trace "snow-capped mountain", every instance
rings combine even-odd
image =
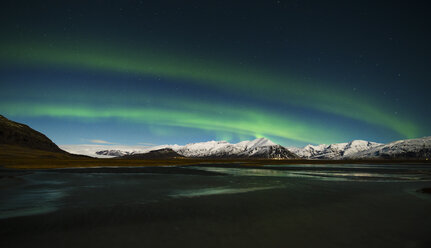
[[[234,154],[238,153],[241,151],[239,147],[235,146],[236,145],[225,141],[207,141],[209,142],[204,142],[188,144],[180,147],[174,150],[180,154],[187,157],[217,157],[225,155]]]
[[[359,152],[367,151],[373,148],[380,146],[384,144],[360,140],[356,140],[346,143],[340,143],[332,144],[328,145],[324,144],[314,146],[312,145],[308,145],[302,148],[288,148],[293,152],[302,158],[309,159],[341,159],[345,158],[350,157]]]
[[[104,150],[100,151],[98,151],[94,152],[98,155],[105,156],[119,157],[121,156],[130,155],[134,153],[134,152],[123,151],[119,150]]]
[[[272,146],[263,146],[251,148],[244,152],[240,154],[240,156],[254,158],[262,158],[281,159],[287,159],[285,158],[294,159],[299,158],[298,156],[290,151],[284,147],[279,145],[274,145]]]
[[[297,158],[297,156],[285,148],[265,138],[261,138],[250,141],[244,141],[234,144],[224,141],[212,141],[188,144],[183,146],[175,145],[162,145],[141,150],[137,150],[131,151],[114,149],[112,150],[103,150],[95,151],[94,153],[99,156],[121,156],[146,153],[158,149],[169,148],[181,155],[186,157],[201,158],[278,158],[282,159],[289,158]]]
[[[378,146],[370,149],[355,153],[349,155],[347,158],[354,159],[377,159],[381,158],[386,159],[431,159],[431,136],[429,137],[419,138],[415,139],[401,140]]]
[[[250,141],[244,141],[234,144],[224,141],[213,141],[189,144],[177,148],[173,148],[173,150],[186,157],[207,158],[211,157],[218,158],[292,158],[296,158],[297,156],[285,148],[265,138],[261,138]]]

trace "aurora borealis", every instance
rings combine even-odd
[[[373,2],[347,5],[341,1],[330,4],[317,1],[264,1],[252,4],[240,1],[233,3],[195,1],[152,3],[144,1],[100,1],[68,4],[45,1],[27,3],[13,1],[2,4],[2,38],[0,52],[0,112],[9,118],[26,123],[45,133],[58,144],[84,143],[90,140],[104,140],[119,144],[150,143],[154,144],[175,143],[181,144],[216,139],[235,141],[265,136],[284,145],[298,145],[343,142],[360,139],[382,142],[430,135],[428,127],[431,123],[426,99],[430,88],[428,70],[430,52],[426,50],[431,38],[424,32],[428,24],[421,19],[426,13],[418,6],[384,6]]]

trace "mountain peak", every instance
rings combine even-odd
[[[249,142],[248,145],[250,147],[258,147],[269,146],[273,146],[277,145],[277,144],[273,142],[266,138],[262,137],[263,138],[258,138]]]
[[[248,140],[237,143],[236,145],[239,146],[245,147],[249,149],[251,148],[269,146],[276,146],[277,144],[273,142],[266,138],[258,138],[250,141]]]

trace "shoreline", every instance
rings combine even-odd
[[[191,159],[149,160],[127,160],[116,158],[102,159],[98,158],[84,159],[43,159],[45,158],[35,159],[24,158],[4,159],[0,158],[0,168],[29,170],[36,169],[56,169],[79,168],[106,168],[151,167],[187,166],[199,165],[200,166],[207,166],[211,165],[230,166],[232,165],[244,167],[261,167],[264,165],[323,165],[352,164],[364,165],[371,164],[379,164],[383,165],[398,164],[424,165],[431,164],[430,160],[280,160],[264,159],[249,160],[208,159]]]

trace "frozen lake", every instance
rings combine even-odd
[[[269,165],[262,167],[244,167],[232,165],[200,165],[183,167],[63,169],[44,171],[22,171],[0,170],[0,247],[7,247],[228,247],[414,247],[429,247],[431,243],[431,194],[419,193],[420,189],[431,187],[431,167],[426,165]]]

